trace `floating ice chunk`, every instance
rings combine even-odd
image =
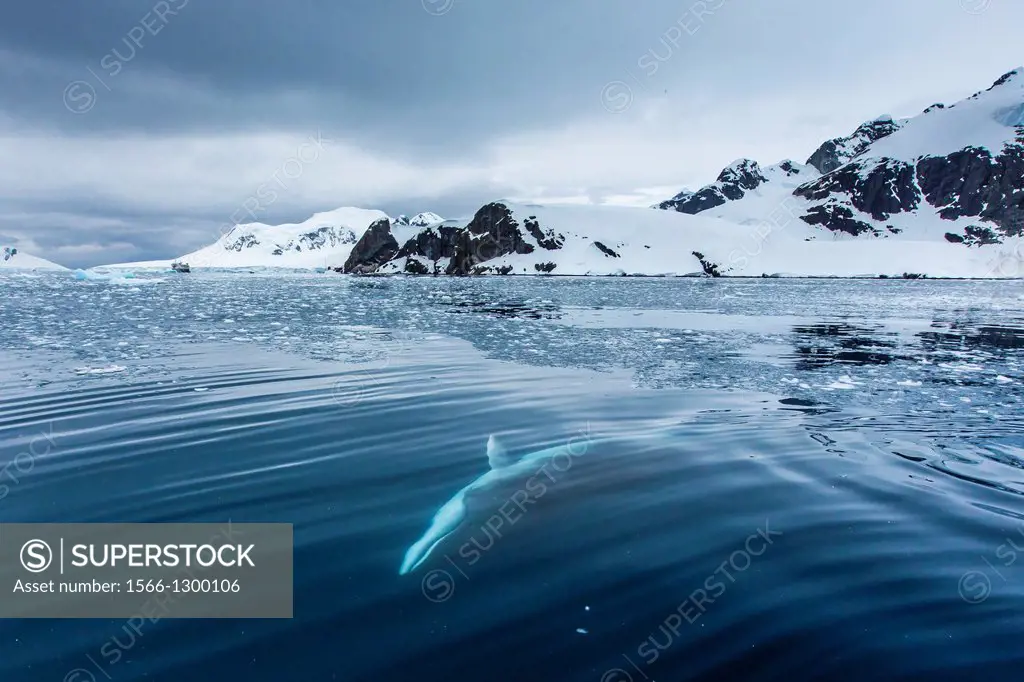
[[[577,633],[585,635],[590,633],[588,630],[584,628],[577,628],[576,631]]]
[[[826,388],[837,390],[852,390],[859,384],[852,379],[849,375],[843,375],[836,381],[828,385]]]
[[[999,383],[1012,383],[1015,381],[1014,380],[1008,377],[1002,375],[998,375],[995,380]]]
[[[900,386],[911,387],[918,387],[922,386],[922,382],[919,381],[909,380],[901,381],[896,384]]]
[[[99,368],[92,368],[86,367],[76,368],[76,373],[83,375],[94,374],[92,375],[103,374],[118,373],[126,370],[126,367],[115,365],[111,365],[111,366]]]
[[[98,280],[104,280],[108,277],[92,272],[79,269],[74,271],[74,277],[77,281]]]

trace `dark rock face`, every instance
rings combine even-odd
[[[809,157],[806,163],[812,166],[823,174],[830,173],[860,154],[872,143],[890,135],[902,126],[890,117],[881,117],[875,120],[863,123],[850,136],[837,138],[825,142]]]
[[[721,273],[717,265],[707,259],[702,253],[693,250],[692,254],[701,264],[704,274],[711,277],[720,277]]]
[[[462,229],[454,227],[441,226],[422,230],[404,244],[394,257],[399,258],[417,256],[433,261],[452,258],[455,254],[458,243],[462,236]]]
[[[674,210],[681,213],[694,214],[740,199],[745,195],[746,191],[755,189],[767,180],[757,163],[748,159],[743,159],[722,170],[714,183],[696,192],[684,192],[669,200],[657,205],[658,208],[665,210]]]
[[[918,206],[920,198],[915,187],[915,169],[911,164],[889,159],[848,163],[835,171],[803,185],[794,191],[794,195],[813,201],[830,199],[839,194],[847,194],[851,206],[879,221],[887,220],[892,214],[914,210]],[[821,222],[822,217],[830,213],[838,218],[851,219],[853,214],[816,206],[808,215],[815,215],[817,222],[805,221],[814,224],[821,224],[830,229],[850,232],[829,221]]]
[[[533,266],[537,272],[550,273],[556,269],[556,264],[552,262],[548,262],[544,263],[538,263]]]
[[[925,157],[918,162],[917,171],[918,183],[928,203],[941,208],[939,213],[941,217],[951,220],[966,216],[977,216],[983,220],[994,223],[1004,235],[1015,236],[1024,233],[1024,143],[1024,127],[1020,127],[1017,144],[1006,145],[1001,153],[995,159],[987,149],[970,147],[944,157]]]
[[[658,205],[658,209],[671,210],[692,215],[725,204],[727,200],[721,190],[713,186],[708,186],[695,193],[687,193],[680,198],[669,200]]]
[[[466,227],[457,229],[460,234],[455,247],[455,252],[446,271],[450,275],[464,275],[478,272],[476,266],[488,260],[511,254],[528,254],[534,252],[534,247],[525,241],[518,222],[514,218],[510,209],[503,204],[495,202],[482,207]]]
[[[225,249],[240,252],[244,249],[259,245],[260,243],[253,234],[243,234],[232,242],[225,245]]]
[[[965,242],[970,246],[976,245],[980,246],[985,245],[989,245],[1002,243],[1002,239],[991,228],[973,225],[965,227]]]
[[[968,246],[979,246],[1003,243],[1000,237],[992,228],[973,225],[969,225],[964,230],[964,234],[960,235],[955,233],[945,233],[944,237],[948,242],[964,244]]]
[[[540,247],[547,250],[557,250],[561,248],[565,240],[565,236],[561,234],[555,233],[552,229],[542,230],[535,216],[530,216],[524,221],[524,225],[529,233],[534,237]]]
[[[410,274],[454,275],[458,276],[484,274],[511,274],[511,265],[489,266],[485,262],[508,255],[533,253],[536,247],[526,241],[522,228],[523,226],[544,250],[559,250],[565,242],[565,236],[550,229],[543,229],[534,215],[520,224],[506,205],[495,202],[483,206],[465,227],[437,224],[423,229],[399,248],[384,221],[373,225],[353,251],[345,271],[369,273],[374,271],[387,262],[405,258],[403,271]],[[538,271],[549,272],[555,267],[553,263],[546,263]]]
[[[423,275],[432,274],[425,265],[416,260],[410,259],[406,263],[404,273],[416,275]]]
[[[346,261],[342,269],[344,273],[363,274],[368,274],[373,272],[381,265],[393,258],[399,249],[399,244],[391,232],[391,222],[385,217],[373,223],[358,241]]]
[[[315,230],[300,235],[298,242],[295,246],[296,251],[301,251],[303,247],[309,250],[316,250],[321,249],[327,245],[334,246],[340,244],[353,244],[357,242],[355,233],[346,228],[322,227]]]
[[[606,246],[602,243],[598,241],[594,241],[593,243],[595,247],[608,257],[615,258],[619,258],[621,257],[618,253]]]
[[[834,232],[842,232],[855,236],[867,233],[878,234],[877,230],[868,223],[855,219],[852,209],[834,200],[810,208],[807,214],[800,217],[803,221],[811,225],[821,226]]]
[[[767,180],[756,161],[744,159],[739,162],[722,170],[715,182],[723,184],[723,193],[731,200],[742,198],[743,193],[738,190],[750,190],[754,189]]]
[[[404,272],[411,274],[445,274],[447,265],[441,266],[440,261],[450,261],[456,254],[460,244],[465,240],[465,232],[463,228],[442,225],[428,228],[422,230],[409,240],[394,254],[393,259],[408,258],[404,267]],[[431,270],[416,258],[433,261],[434,265]]]

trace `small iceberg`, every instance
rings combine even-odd
[[[78,281],[97,281],[116,282],[126,280],[135,280],[136,276],[134,272],[114,273],[104,273],[87,270],[78,269],[73,272],[74,278]]]

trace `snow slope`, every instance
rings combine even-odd
[[[12,256],[4,249],[0,247],[0,270],[26,270],[67,271],[65,267],[44,259],[19,251]]]
[[[987,89],[949,106],[930,107],[926,112],[905,121],[897,131],[871,144],[863,155],[898,159],[908,161],[925,156],[944,156],[971,146],[982,147],[996,154],[1008,143],[1014,142],[1016,135],[1015,126],[1024,126],[1024,67],[1019,67],[1003,76]]]

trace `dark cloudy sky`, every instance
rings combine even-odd
[[[962,99],[1024,61],[1019,45],[1024,4],[1017,0],[371,0],[35,0],[5,3],[0,20],[0,242],[73,266],[175,256],[213,241],[231,218],[267,222],[300,220],[317,211],[348,205],[408,213],[430,210],[456,218],[495,198],[646,204],[712,180],[722,166],[744,155],[769,164],[787,157],[802,161],[821,142],[880,114],[911,115],[932,102]]]

